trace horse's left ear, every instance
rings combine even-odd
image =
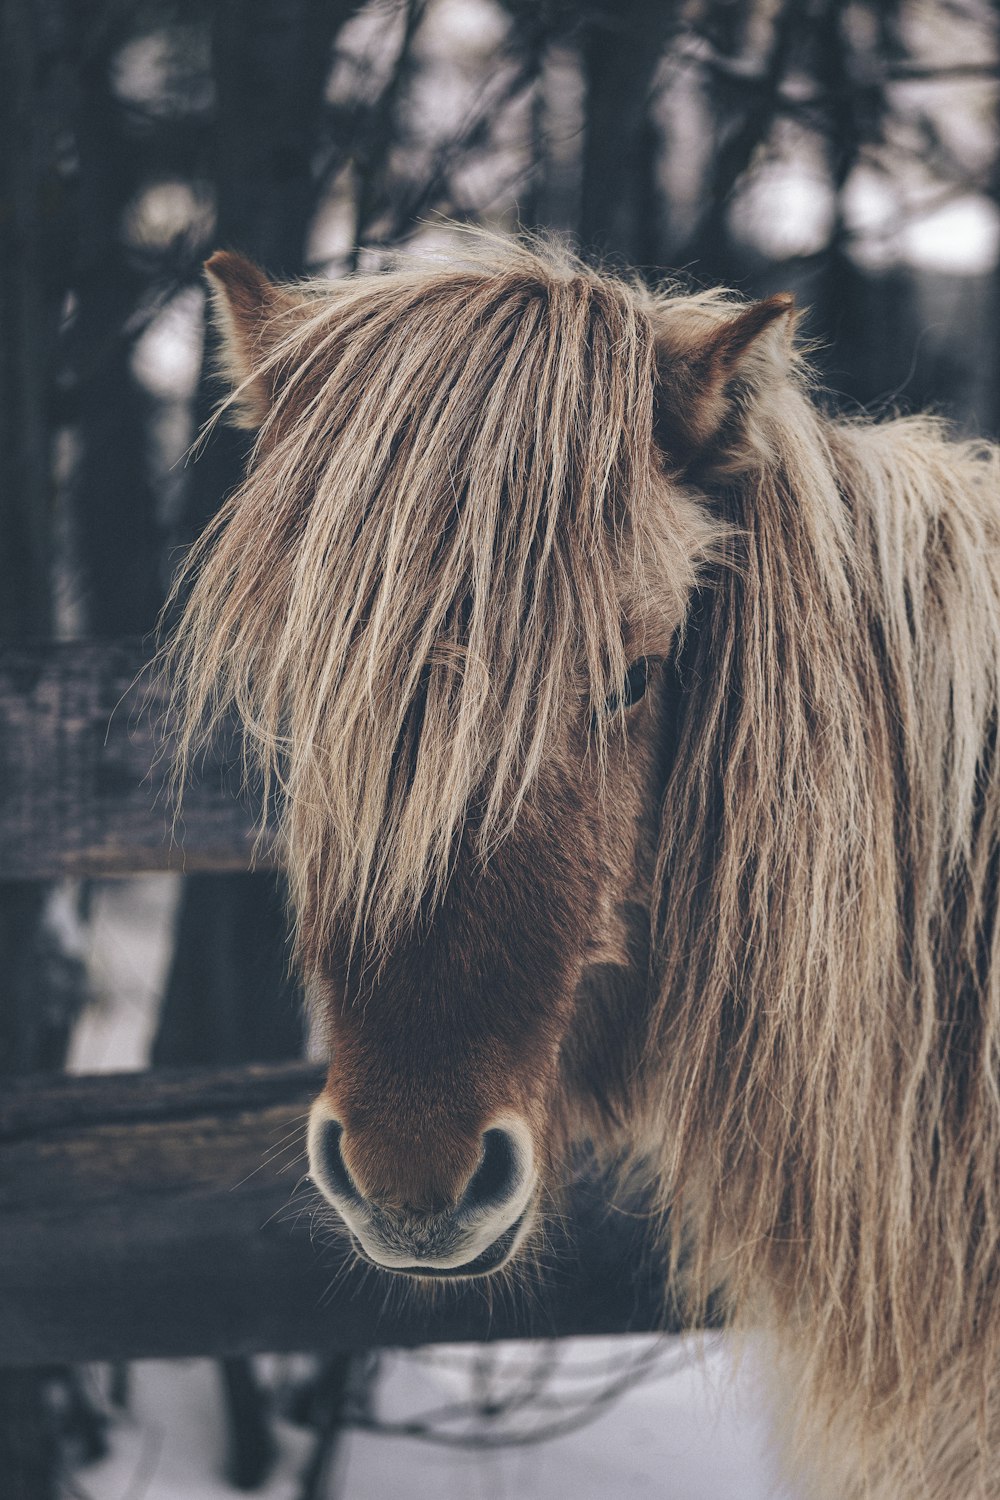
[[[656,440],[671,463],[683,468],[710,458],[713,443],[728,448],[737,435],[738,419],[765,385],[787,371],[790,364],[795,320],[795,300],[791,293],[780,293],[741,309],[720,309],[707,327],[700,320],[694,326],[678,304],[676,318],[668,303],[657,336],[656,356],[657,376],[654,418]]]
[[[256,265],[240,253],[219,250],[206,261],[204,267],[210,290],[213,318],[219,337],[221,367],[235,390],[230,419],[237,426],[254,429],[262,423],[274,400],[279,373],[266,363],[288,325],[288,316],[304,306],[304,299],[297,298],[292,290],[272,283]]]

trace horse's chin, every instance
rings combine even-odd
[[[484,1277],[499,1271],[511,1261],[528,1230],[533,1207],[529,1204],[515,1221],[490,1245],[472,1260],[462,1265],[451,1267],[439,1267],[417,1263],[410,1265],[387,1265],[373,1258],[364,1248],[356,1236],[351,1235],[355,1253],[367,1264],[387,1274],[419,1280],[454,1281]]]

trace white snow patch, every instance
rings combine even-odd
[[[94,882],[84,958],[91,1001],[73,1030],[66,1070],[74,1074],[146,1069],[172,949],[174,916],[180,893],[180,878],[166,873],[133,879]]]
[[[440,1446],[424,1440],[351,1431],[342,1437],[328,1494],[334,1500],[560,1500],[613,1500],[626,1495],[633,1500],[794,1500],[775,1473],[759,1408],[761,1375],[751,1353],[734,1372],[724,1338],[708,1339],[703,1357],[680,1339],[631,1338],[566,1340],[561,1346],[549,1389],[564,1401],[606,1379],[659,1343],[663,1357],[627,1397],[572,1434],[541,1444],[488,1450]],[[133,1364],[130,1409],[112,1428],[112,1455],[76,1475],[81,1493],[91,1500],[230,1500],[234,1492],[224,1477],[225,1439],[219,1373],[210,1361],[196,1360]],[[384,1358],[378,1389],[378,1412],[383,1422],[415,1421],[469,1398],[475,1349],[443,1345],[433,1350],[394,1353]],[[260,1500],[294,1500],[314,1437],[279,1418],[275,1423],[279,1458]],[[502,1362],[512,1382],[538,1358],[538,1345],[510,1344],[502,1350]],[[280,1377],[284,1361],[268,1362]]]

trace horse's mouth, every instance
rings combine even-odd
[[[458,1279],[487,1275],[499,1269],[511,1255],[520,1231],[530,1210],[530,1204],[513,1223],[490,1245],[471,1261],[455,1267],[435,1267],[418,1263],[411,1265],[387,1265],[372,1258],[361,1245],[356,1236],[352,1235],[355,1250],[364,1261],[382,1271],[394,1275],[415,1278]]]

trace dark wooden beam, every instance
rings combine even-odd
[[[620,1332],[672,1326],[659,1255],[647,1252],[651,1225],[597,1179],[582,1178],[568,1197],[569,1219],[545,1250],[546,1273],[530,1272],[521,1291],[470,1283],[461,1288],[435,1286],[427,1297],[376,1270],[354,1267],[304,1176],[303,1138],[306,1110],[322,1079],[319,1070],[305,1063],[221,1071],[191,1071],[77,1078],[39,1077],[6,1083],[0,1106],[0,1367],[64,1362],[302,1350],[349,1350],[444,1341]]]
[[[170,740],[163,723],[163,691],[147,667],[152,648],[138,639],[60,644],[44,640],[0,645],[0,879],[43,879],[69,875],[114,875],[166,869],[223,871],[249,868],[254,841],[254,817],[248,801],[240,796],[241,766],[236,742],[216,745],[186,797],[183,820],[174,833],[165,785]]]

